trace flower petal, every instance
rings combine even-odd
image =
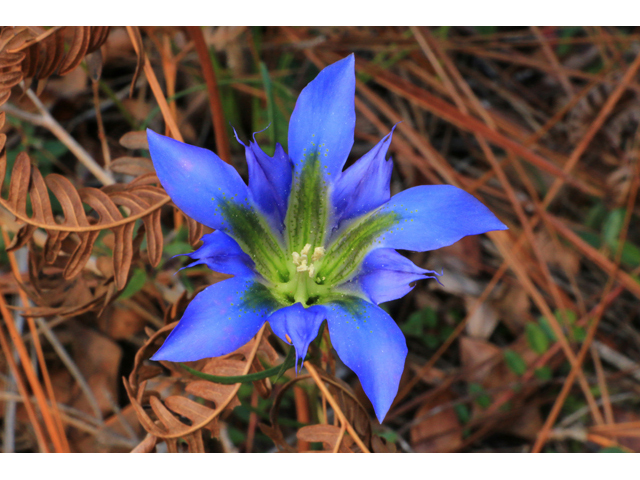
[[[273,230],[269,223],[257,209],[247,187],[234,168],[225,163],[211,151],[186,144],[147,130],[150,151],[158,177],[163,186],[176,205],[192,218],[214,229],[223,231],[236,240],[241,247],[255,262],[257,270],[266,278],[276,281],[286,281],[289,274],[286,266],[288,260],[283,250],[281,235]]]
[[[186,253],[178,256],[186,255],[190,257],[195,261],[180,269],[193,267],[197,265],[204,264],[213,271],[238,276],[252,276],[256,274],[253,269],[255,265],[253,261],[240,247],[237,242],[223,232],[219,230],[202,236],[203,246],[191,253]]]
[[[310,343],[316,338],[320,326],[326,317],[325,307],[317,305],[305,309],[300,302],[295,304],[281,309],[273,313],[268,319],[270,325],[273,332],[285,342],[294,346],[296,351],[296,374],[298,371],[298,363],[302,361],[306,355]]]
[[[393,165],[392,161],[385,159],[392,137],[394,126],[391,132],[386,136],[372,149],[341,174],[334,186],[332,194],[332,204],[335,211],[335,223],[338,227],[341,222],[364,214],[378,207],[390,199],[390,182]]]
[[[250,142],[248,146],[241,142],[236,133],[236,139],[244,146],[249,170],[249,190],[255,203],[266,216],[272,220],[273,227],[279,231],[283,231],[283,224],[286,213],[289,195],[291,190],[292,174],[293,165],[289,157],[280,144],[276,144],[274,156],[270,157],[264,153],[255,140]]]
[[[483,233],[494,230],[503,230],[508,229],[486,207],[471,195],[458,188],[447,185],[415,187],[397,194],[376,210],[344,224],[332,234],[323,263],[318,272],[329,283],[336,284],[345,282],[354,277],[365,256],[371,251],[378,248],[388,248],[427,251],[450,245],[465,236]]]
[[[322,171],[331,178],[335,179],[344,166],[354,141],[355,116],[354,102],[355,90],[355,62],[353,54],[323,69],[301,92],[290,120],[288,137],[289,153],[297,172],[308,158],[313,157],[320,159]]]
[[[229,230],[229,226],[221,207],[231,202],[236,203],[244,202],[248,197],[247,187],[235,169],[223,161],[212,151],[190,145],[156,133],[147,128],[147,134],[151,156],[159,180],[175,204],[189,216],[195,220],[214,229]]]
[[[438,272],[423,269],[418,267],[407,258],[392,249],[377,249],[370,252],[364,259],[360,273],[352,280],[340,286],[356,293],[364,293],[373,303],[378,304],[401,298],[413,289],[415,281],[431,278],[437,279]]]
[[[465,191],[450,185],[431,185],[411,188],[396,195],[380,210],[379,215],[393,214],[396,219],[395,225],[382,234],[380,246],[417,251],[428,251],[451,245],[465,236],[479,234],[496,230],[506,230],[507,228],[490,210],[474,197]]]
[[[407,353],[406,341],[400,329],[389,315],[380,308],[357,297],[346,297],[342,300],[326,304],[328,325],[332,344],[344,364],[356,373],[366,394],[372,403],[378,420],[382,422],[397,393]]]
[[[188,306],[182,318],[161,347],[151,359],[177,362],[191,361],[228,354],[248,342],[264,323],[270,314],[280,306],[263,285],[250,278],[244,277],[235,277],[210,286],[198,294]]]

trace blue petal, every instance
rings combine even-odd
[[[229,226],[221,211],[221,206],[230,203],[245,202],[249,195],[247,187],[234,168],[221,160],[216,154],[211,151],[180,142],[147,129],[150,152],[158,178],[174,203],[191,218],[216,230],[228,230]]]
[[[203,245],[197,250],[191,253],[182,254],[190,257],[196,261],[180,269],[193,267],[197,265],[204,264],[213,271],[238,276],[253,276],[255,273],[253,269],[255,265],[253,261],[240,247],[237,242],[219,230],[212,233],[208,234],[202,236]]]
[[[304,308],[300,302],[295,304],[281,309],[272,314],[268,320],[273,332],[285,342],[294,346],[296,351],[296,374],[298,371],[298,365],[304,358],[310,344],[318,334],[319,327],[326,317],[326,312],[324,306],[312,306],[308,308]]]
[[[465,236],[479,234],[496,230],[506,230],[507,228],[490,210],[474,197],[461,189],[450,185],[431,185],[411,188],[392,197],[386,205],[381,208],[380,214],[391,213],[396,214],[396,225],[381,235],[379,246],[417,251],[428,251],[451,245]]]
[[[361,270],[357,277],[342,286],[348,290],[364,293],[373,303],[377,304],[401,298],[413,289],[415,281],[431,278],[437,279],[438,273],[420,268],[404,256],[391,249],[376,249],[369,253],[364,260]]]
[[[327,304],[326,306],[328,325],[332,344],[344,364],[356,373],[366,394],[372,403],[378,420],[382,422],[397,393],[407,353],[406,341],[400,329],[389,315],[377,306],[355,297],[345,297],[344,300]]]
[[[248,342],[257,332],[272,312],[280,306],[263,285],[250,278],[244,277],[235,277],[210,286],[198,294],[188,306],[182,318],[161,347],[151,359],[177,362],[191,361],[228,354]]]
[[[249,190],[255,203],[266,216],[272,220],[273,227],[280,231],[283,231],[283,223],[286,213],[289,195],[291,190],[293,164],[280,144],[276,144],[274,156],[270,157],[264,153],[255,140],[255,133],[254,140],[248,146],[241,142],[236,133],[236,139],[244,146],[249,170]]]
[[[321,70],[315,79],[302,90],[290,120],[288,137],[289,155],[298,172],[306,158],[317,154],[323,171],[328,175],[327,179],[335,179],[342,170],[353,144],[354,139],[355,117],[354,101],[355,91],[355,63],[353,54]]]
[[[394,126],[391,132],[386,136],[371,150],[340,175],[334,187],[332,194],[332,203],[335,210],[335,222],[337,226],[343,221],[362,215],[378,207],[390,199],[390,182],[393,165],[392,161],[385,159],[392,137]]]
[[[256,207],[248,188],[235,170],[210,151],[182,143],[147,130],[150,150],[158,178],[175,204],[193,219],[217,230],[221,230],[231,236],[256,263],[256,268],[265,278],[278,279],[286,279],[288,275],[286,268],[287,257],[282,248],[283,239],[279,231],[273,229],[269,221]]]

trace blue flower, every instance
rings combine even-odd
[[[266,155],[254,141],[245,146],[249,172],[249,185],[213,152],[176,141],[148,130],[149,148],[159,180],[175,204],[193,219],[216,230],[202,238],[203,246],[191,254],[193,261],[234,277],[207,287],[192,300],[181,320],[152,359],[172,361],[191,361],[230,353],[249,341],[267,320],[276,336],[295,347],[298,362],[303,359],[310,343],[317,335],[321,324],[326,319],[332,344],[342,361],[356,373],[381,422],[396,396],[407,353],[406,341],[395,321],[377,304],[402,297],[412,289],[415,281],[432,277],[435,273],[418,267],[394,249],[426,251],[448,246],[465,236],[507,228],[477,199],[456,187],[445,185],[417,186],[390,197],[391,161],[385,158],[394,130],[348,169],[342,171],[354,141],[355,112],[354,107],[355,81],[353,54],[325,68],[300,94],[290,121],[288,137],[289,153],[277,144],[273,158]]]

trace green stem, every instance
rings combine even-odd
[[[187,366],[182,363],[179,363],[180,366],[196,377],[216,383],[225,384],[248,383],[264,379],[278,374],[278,378],[287,370],[295,366],[295,350],[292,346],[288,352],[284,362],[280,365],[267,369],[263,371],[245,375],[231,376],[217,376],[204,373]]]

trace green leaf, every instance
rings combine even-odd
[[[559,322],[563,325],[571,326],[575,324],[577,320],[577,315],[573,310],[567,309],[556,309],[554,313]]]
[[[531,349],[536,353],[540,355],[544,353],[548,350],[549,346],[549,340],[543,329],[539,325],[535,323],[528,323],[526,326],[526,333],[527,341]]]
[[[435,336],[427,333],[422,338],[423,343],[427,346],[427,348],[433,349],[437,348],[440,344],[440,340]]]
[[[611,249],[615,248],[623,225],[625,214],[625,208],[617,208],[610,212],[605,219],[602,231],[603,239],[606,245]]]
[[[401,329],[405,335],[418,337],[422,336],[423,332],[423,323],[421,318],[419,314],[421,312],[415,312],[408,317],[407,321],[402,324]]]
[[[545,365],[545,366],[540,367],[535,369],[534,374],[537,378],[544,381],[548,381],[552,379],[553,373],[550,367]]]
[[[508,368],[519,376],[523,375],[526,372],[527,368],[526,362],[523,359],[518,353],[512,350],[508,349],[504,351],[504,358]]]
[[[544,332],[548,339],[555,342],[557,339],[555,333],[551,327],[550,323],[546,317],[540,317],[538,321],[538,323],[540,327]]]
[[[640,249],[635,245],[627,241],[626,241],[622,248],[621,263],[629,267],[634,268],[640,265]],[[616,238],[611,248],[613,252],[617,252],[619,242]]]
[[[600,230],[601,225],[604,220],[607,214],[607,210],[605,205],[603,201],[598,200],[588,211],[583,222],[584,227],[585,226],[596,230]]]
[[[432,307],[427,307],[411,314],[403,326],[402,329],[405,334],[415,336],[422,336],[425,328],[433,328],[437,327],[438,319],[436,312]]]
[[[126,286],[120,294],[119,299],[123,300],[131,297],[141,290],[145,284],[147,280],[147,276],[144,270],[137,268],[135,268],[129,281]]]
[[[475,402],[482,408],[487,408],[491,405],[492,401],[491,396],[487,394],[484,388],[481,384],[475,383],[468,383],[468,391],[470,395],[477,395]]]
[[[456,414],[461,424],[467,424],[471,419],[471,414],[469,408],[464,404],[458,404],[453,407]]]
[[[178,241],[174,241],[164,247],[164,252],[171,257],[177,255],[188,254],[193,253],[194,249],[188,242]]]
[[[572,330],[572,334],[575,341],[580,342],[580,343],[584,341],[586,337],[586,331],[583,327],[579,326],[574,326]]]

